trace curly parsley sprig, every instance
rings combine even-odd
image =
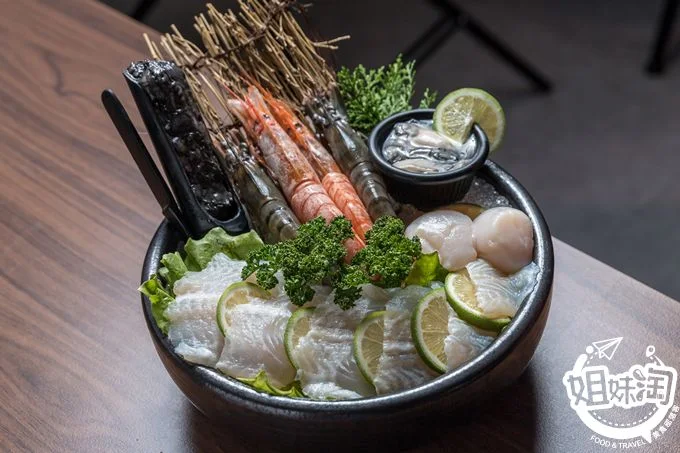
[[[323,218],[319,217],[300,226],[296,239],[265,246],[249,254],[242,275],[244,279],[255,273],[258,284],[268,290],[278,284],[277,272],[282,271],[284,282],[284,290],[294,304],[301,306],[314,297],[313,285],[330,284],[335,291],[335,303],[344,309],[351,308],[361,293],[361,284],[372,283],[385,288],[402,286],[413,264],[422,255],[420,243],[416,238],[407,238],[404,234],[404,223],[396,217],[384,217],[377,220],[372,228],[366,235],[366,246],[354,256],[350,264],[343,262],[347,253],[343,243],[353,236],[351,223],[343,217],[337,217],[327,225]]]
[[[395,217],[386,216],[377,220],[366,235],[366,246],[356,254],[349,265],[344,266],[333,286],[335,290],[335,303],[344,309],[352,307],[360,295],[361,291],[360,285],[370,283],[385,288],[400,287],[409,274],[413,264],[422,254],[420,241],[416,238],[409,238],[404,235],[405,228],[403,221]]]
[[[291,240],[266,245],[260,249],[249,254],[241,277],[245,279],[256,271],[257,283],[265,289],[271,289],[279,283],[275,273],[281,270],[284,280],[284,289],[294,304],[300,306],[312,299],[314,295],[313,285],[321,284],[325,280],[334,280],[341,269],[346,250],[342,243],[354,235],[350,222],[343,217],[337,217],[327,225],[323,217],[318,217],[300,226],[297,237]]]

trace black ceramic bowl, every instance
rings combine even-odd
[[[431,209],[460,200],[469,189],[475,174],[484,165],[489,153],[489,145],[487,136],[479,126],[473,125],[470,139],[475,141],[476,150],[474,159],[466,166],[446,172],[436,173],[420,173],[412,172],[395,167],[384,158],[382,151],[383,144],[396,123],[407,121],[411,119],[422,120],[432,120],[435,109],[418,109],[396,114],[384,120],[373,129],[368,140],[369,150],[372,159],[385,179],[388,191],[399,202],[412,204],[422,210]]]
[[[481,355],[457,369],[419,387],[395,394],[350,401],[320,401],[276,397],[258,392],[214,370],[189,364],[176,354],[168,340],[158,329],[152,316],[149,299],[142,296],[142,306],[147,325],[159,356],[173,380],[195,406],[219,427],[245,439],[271,443],[279,450],[284,447],[332,450],[339,448],[395,448],[409,442],[422,442],[428,438],[427,428],[437,429],[436,420],[451,421],[464,405],[490,396],[512,382],[523,372],[533,355],[546,323],[553,277],[554,258],[550,233],[541,212],[529,194],[516,180],[494,163],[488,161],[477,174],[489,182],[516,207],[527,213],[533,224],[535,239],[534,260],[540,268],[537,285],[532,293],[524,302],[512,322]],[[180,249],[185,238],[171,228],[167,222],[163,222],[153,237],[146,255],[142,275],[143,282],[156,272],[162,254]]]

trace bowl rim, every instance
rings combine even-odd
[[[396,123],[410,119],[423,119],[420,117],[432,117],[436,109],[415,109],[395,114],[382,121],[372,129],[368,139],[369,152],[373,161],[379,168],[382,173],[388,176],[402,181],[425,184],[430,183],[444,183],[457,180],[476,172],[483,166],[489,155],[490,151],[488,138],[482,129],[477,124],[473,124],[471,132],[474,136],[476,141],[476,154],[473,160],[466,165],[446,172],[428,173],[420,173],[408,171],[395,167],[384,158],[382,151],[382,143],[378,146],[379,137],[384,129],[393,127]]]
[[[210,389],[233,404],[263,413],[275,415],[292,414],[307,416],[318,414],[333,415],[340,417],[368,415],[380,411],[391,410],[395,411],[424,404],[439,395],[457,390],[479,379],[510,355],[549,303],[549,298],[554,276],[554,255],[551,235],[547,224],[535,201],[519,182],[493,161],[487,160],[477,176],[492,184],[498,192],[510,200],[511,205],[525,212],[530,218],[534,231],[534,261],[539,267],[538,281],[533,291],[522,304],[512,322],[500,333],[495,341],[478,356],[460,367],[419,386],[401,392],[352,400],[330,401],[275,396],[259,392],[233,378],[221,374],[218,370],[186,362],[174,350],[167,337],[160,331],[153,318],[149,299],[141,294],[142,307],[146,322],[157,348],[164,348],[163,352],[195,382]],[[141,277],[143,282],[157,271],[162,254],[172,251],[161,249],[169,234],[181,239],[181,235],[172,229],[167,220],[163,220],[154,234],[146,253]]]

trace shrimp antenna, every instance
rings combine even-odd
[[[243,101],[246,100],[237,93],[227,84],[225,80],[222,79],[218,80],[224,90],[233,98]]]

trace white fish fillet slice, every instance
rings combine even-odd
[[[453,310],[449,306],[449,317],[448,328],[449,334],[446,338],[444,344],[444,349],[447,359],[447,368],[449,371],[476,357],[493,342],[495,338],[495,334],[491,332],[486,332],[470,325],[460,319]]]
[[[536,283],[539,270],[538,266],[532,262],[516,273],[508,276],[499,272],[483,259],[479,259],[466,265],[467,270],[476,288],[476,296],[480,308],[487,316],[494,318],[514,316],[522,302],[531,292]]]
[[[391,299],[386,306],[386,313],[384,319],[384,332],[383,349],[374,383],[378,395],[401,391],[418,386],[435,378],[439,375],[429,368],[421,359],[412,340],[410,327],[411,323],[411,314],[418,301],[433,289],[419,286],[409,286],[403,289],[390,290]]]
[[[310,320],[310,331],[300,339],[293,352],[298,366],[297,378],[301,381],[303,392],[308,396],[315,399],[353,399],[376,394],[374,388],[363,378],[357,366],[352,353],[353,335],[355,328],[367,314],[383,307],[384,305],[362,296],[350,310],[343,310],[333,302],[333,294],[317,306]]]
[[[176,282],[173,289],[176,296],[175,301],[170,304],[166,310],[165,314],[169,321],[168,338],[175,348],[175,352],[189,362],[213,367],[217,362],[223,346],[223,338],[215,320],[216,305],[224,289],[231,284],[241,279],[240,272],[246,262],[234,260],[221,253],[217,253],[204,270],[197,272],[189,272],[181,279]]]
[[[313,399],[341,400],[356,399],[366,396],[351,390],[339,386],[332,382],[311,382],[303,386],[303,393]]]
[[[253,378],[262,370],[266,372],[269,382],[276,386],[281,387],[288,385],[294,380],[296,371],[287,358],[284,345],[284,335],[287,322],[295,308],[285,294],[280,294],[272,299],[252,299],[249,303],[237,305],[229,309],[227,314],[228,322],[222,353],[216,367],[225,374],[238,378]]]

